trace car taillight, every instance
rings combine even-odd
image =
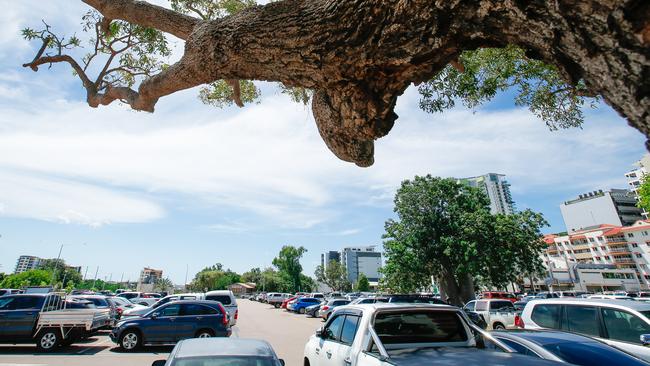
[[[525,328],[525,325],[523,320],[521,316],[517,315],[515,315],[515,323],[514,325],[519,328]]]
[[[328,310],[329,308],[329,306],[324,306],[320,309],[323,310]]]
[[[222,320],[222,324],[226,326],[229,324],[229,319],[228,314],[225,308],[221,305],[219,305],[220,309],[221,310],[223,315]]]
[[[237,320],[238,318],[238,308],[235,312],[234,319]]]
[[[119,308],[116,309],[117,314],[121,315],[123,311],[123,309]]]

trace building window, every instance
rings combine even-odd
[[[632,243],[632,247],[635,248],[639,247],[638,246],[638,244],[634,243]]]
[[[626,235],[630,238],[634,237],[634,234],[633,233],[629,233]]]
[[[648,231],[643,231],[642,234],[646,236],[648,235]]]
[[[646,280],[650,280],[650,275],[644,275],[644,277]]]
[[[642,258],[642,254],[640,253],[635,253],[635,256],[638,258]]]
[[[589,242],[594,242],[595,241],[593,237],[590,237],[589,240]]]
[[[601,250],[604,251],[606,250],[606,247],[605,246],[601,246]]]

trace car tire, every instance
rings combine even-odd
[[[275,303],[277,304],[274,305],[276,309],[280,308],[280,304]]]
[[[201,330],[200,330],[196,333],[195,338],[210,338],[214,337],[214,333],[212,330],[208,329],[203,329]]]
[[[300,314],[305,314],[305,308],[300,308],[299,311]]]
[[[61,335],[59,330],[54,328],[47,328],[42,330],[39,334],[37,338],[36,345],[40,352],[50,352],[57,348],[61,341]]]
[[[496,330],[505,330],[506,328],[503,324],[499,323],[495,323],[493,326],[493,329]]]
[[[142,343],[141,333],[135,330],[127,330],[121,335],[119,343],[120,348],[128,352],[134,351],[140,347]]]

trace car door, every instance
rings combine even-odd
[[[565,316],[563,319],[561,329],[568,331],[594,337],[601,337],[600,320],[599,322],[598,308],[594,306],[584,305],[565,305]]]
[[[337,360],[340,358],[338,354],[341,337],[341,333],[345,320],[345,315],[338,315],[333,317],[323,329],[322,333],[322,337],[319,341],[319,343],[316,347],[315,352],[317,356],[317,366],[342,366],[343,364],[342,360]]]
[[[31,296],[20,296],[10,303],[8,309],[4,315],[4,327],[8,336],[19,338],[30,338],[34,330],[42,302],[40,301],[41,297]]]
[[[650,334],[650,325],[647,320],[629,312],[618,309],[604,307],[600,309],[605,331],[605,342],[643,359],[650,362],[650,348],[643,346],[640,340],[640,336],[644,334]]]
[[[16,297],[10,296],[5,296],[0,299],[0,339],[4,339],[8,338],[12,336],[11,330],[7,321],[7,316],[15,305]]]
[[[181,305],[172,303],[172,304],[163,305],[157,310],[143,323],[142,328],[144,335],[145,342],[168,343],[172,343],[176,341],[177,337],[177,319],[179,318]]]
[[[203,307],[202,305],[189,303],[191,304],[182,304],[180,316],[176,319],[176,340],[179,341],[183,339],[193,338],[202,327],[206,325]],[[212,328],[210,325],[206,328]]]

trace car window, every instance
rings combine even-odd
[[[231,302],[231,297],[228,295],[208,295],[210,296],[206,296],[206,300],[217,301],[224,305],[231,305],[232,301]]]
[[[212,315],[217,314],[217,313],[216,309],[211,308],[207,306],[198,304],[183,304],[182,309],[182,315]]]
[[[512,302],[508,301],[493,301],[491,304],[491,310],[493,311],[502,310],[513,310],[514,308]]]
[[[488,305],[487,301],[477,301],[475,307],[475,311],[486,311],[487,309],[487,305]]]
[[[36,309],[40,308],[40,302],[38,297],[33,297],[29,296],[31,297],[20,297],[16,299],[16,301],[14,305],[14,309],[18,310],[27,309]]]
[[[640,337],[643,334],[650,334],[650,326],[642,319],[630,313],[614,309],[602,308],[602,316],[609,339],[626,342],[641,344]]]
[[[476,305],[476,301],[471,301],[467,303],[464,308],[469,311],[474,311]]]
[[[196,300],[196,296],[192,296],[194,295],[190,296],[181,296],[180,299],[183,300]]]
[[[163,317],[166,316],[178,316],[180,312],[180,305],[178,304],[173,304],[163,308],[158,311],[159,316]]]
[[[559,329],[559,325],[560,313],[561,305],[539,304],[534,307],[531,315],[531,319],[538,325],[542,327],[553,329]]]
[[[428,311],[417,312],[395,313],[378,313],[375,319],[374,327],[383,344],[414,343],[451,342],[467,341],[467,335],[465,329],[461,320],[455,312],[441,311],[436,312]]]
[[[521,344],[512,340],[500,337],[494,337],[497,338],[497,339],[513,349],[518,353],[519,353],[536,357],[540,358],[540,356],[535,353],[528,348]]]
[[[592,306],[566,306],[566,324],[563,328],[570,331],[593,336],[600,336],[600,333],[596,314],[597,309]]]
[[[351,345],[355,337],[358,326],[359,320],[360,319],[358,316],[346,315],[341,334],[341,342],[345,344]]]
[[[0,298],[0,310],[13,310],[14,308],[15,303],[14,302],[16,298],[14,297],[2,297],[4,298]]]
[[[582,342],[565,342],[561,343],[543,344],[543,348],[554,354],[563,360],[570,364],[585,366],[609,365],[624,366],[637,366],[646,365],[648,364],[617,349],[598,342],[580,343]]]
[[[340,341],[340,337],[341,331],[345,318],[345,316],[337,316],[332,320],[324,331],[325,339],[330,340],[336,341]]]

